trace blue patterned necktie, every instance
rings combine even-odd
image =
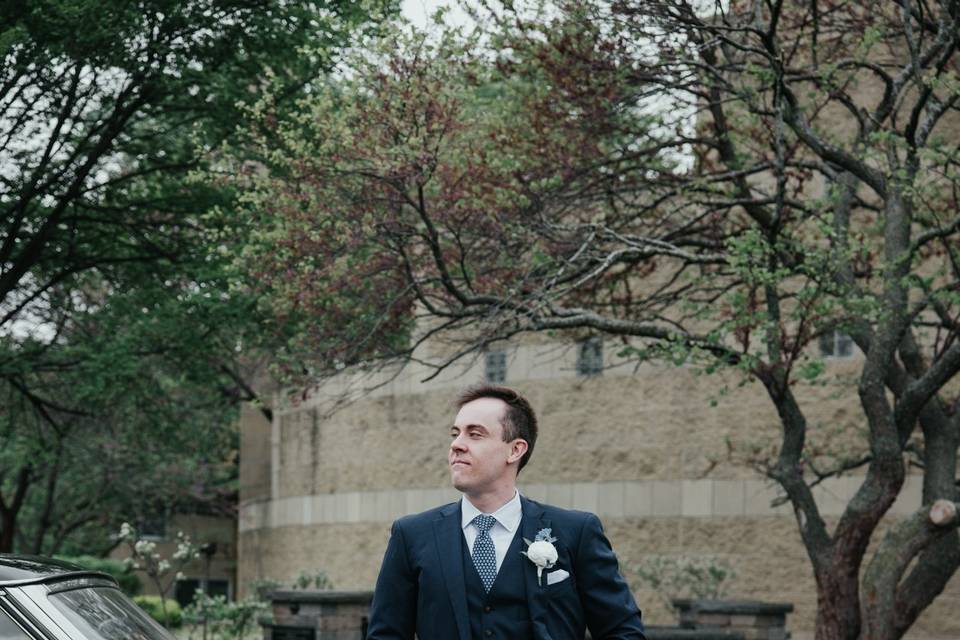
[[[474,542],[472,553],[473,561],[486,591],[489,591],[496,577],[496,554],[493,542],[489,534],[490,530],[497,521],[493,516],[482,514],[477,516],[472,520],[472,524],[477,528],[478,534]]]

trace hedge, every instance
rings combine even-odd
[[[183,617],[181,607],[175,599],[167,598],[166,605],[167,620],[164,619],[164,615],[161,598],[159,596],[147,595],[140,595],[133,598],[134,602],[154,619],[163,625],[169,628],[176,628],[181,626],[183,622]]]

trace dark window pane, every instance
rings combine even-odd
[[[819,337],[819,346],[821,355],[826,356],[832,356],[834,348],[834,332],[831,332],[824,334]]]
[[[185,578],[176,582],[175,589],[175,598],[181,607],[185,607],[194,601],[196,591],[202,587],[202,580],[194,578]],[[210,579],[208,582],[207,591],[210,596],[215,596],[222,595],[226,598],[229,598],[229,581],[222,579]]]
[[[836,343],[836,356],[841,357],[848,357],[852,355],[853,351],[853,340],[848,334],[842,333],[838,333]]]
[[[503,384],[506,380],[506,370],[507,368],[505,351],[490,351],[485,353],[485,378],[487,382],[498,384]]]
[[[578,344],[577,361],[577,375],[583,377],[588,377],[602,374],[603,364],[603,359],[602,340],[597,337],[593,337]]]
[[[854,344],[852,339],[848,334],[835,330],[828,333],[821,335],[819,339],[819,346],[821,355],[825,357],[852,357]]]
[[[137,533],[142,537],[162,539],[166,536],[166,516],[162,513],[143,517],[139,520],[137,528]]]

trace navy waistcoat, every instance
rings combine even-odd
[[[466,540],[461,536],[467,601],[472,640],[533,640],[524,576],[524,563],[529,562],[521,553],[521,535],[518,527],[489,593],[485,589],[473,562]]]

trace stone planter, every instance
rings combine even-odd
[[[777,603],[740,600],[676,599],[673,604],[679,615],[679,625],[681,629],[724,631],[738,635],[745,640],[785,640],[791,636],[786,629],[786,614],[792,612],[794,607],[789,603]]]
[[[290,591],[276,591],[270,594],[272,618],[261,620],[264,640],[363,640],[366,634],[369,610],[373,595],[372,591],[348,592],[294,590]]]
[[[644,629],[647,640],[745,640],[744,636],[736,631],[719,629],[695,629],[665,626],[648,626]]]

